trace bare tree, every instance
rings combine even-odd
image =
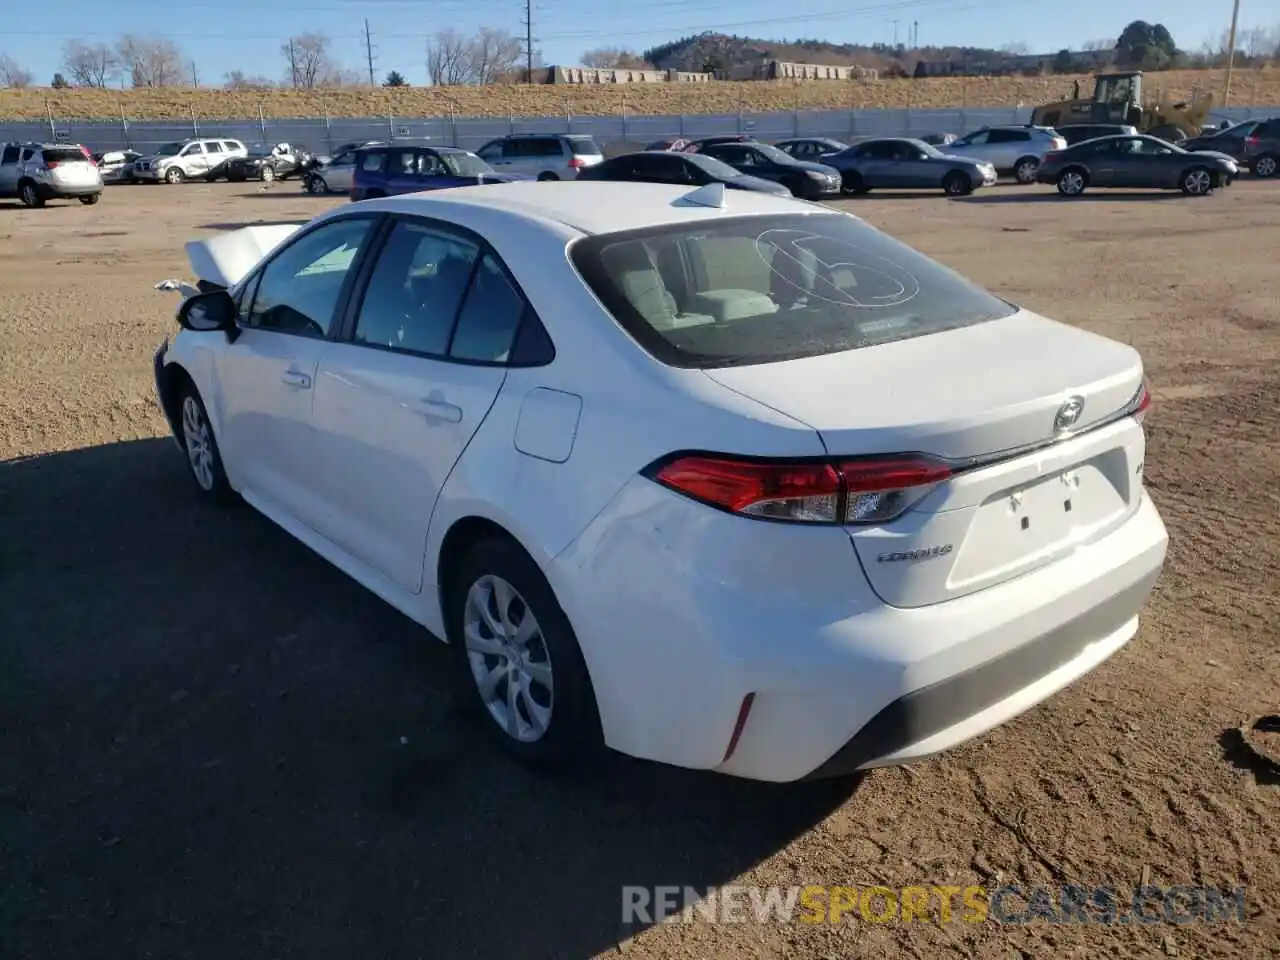
[[[277,85],[268,78],[258,75],[246,75],[243,71],[233,70],[225,74],[223,87],[228,90],[235,91],[260,91],[272,89]]]
[[[164,87],[185,85],[185,60],[177,46],[169,39],[158,37],[141,37],[126,33],[117,43],[116,54],[122,68],[127,71],[134,87]]]
[[[281,45],[281,52],[286,62],[285,84],[302,89],[312,89],[318,87],[348,85],[355,76],[343,70],[333,58],[330,51],[331,42],[328,36],[322,33],[308,32],[291,38]]]
[[[25,88],[31,84],[33,77],[30,71],[22,67],[8,55],[0,52],[0,87]]]
[[[481,27],[471,42],[471,82],[482,85],[492,84],[509,78],[520,62],[523,54],[522,44],[507,31],[493,28]]]
[[[1088,41],[1083,44],[1082,50],[1088,52],[1096,52],[1111,51],[1115,49],[1116,45],[1116,40],[1112,38],[1100,38]]]
[[[64,43],[62,49],[63,65],[71,75],[74,82],[82,86],[105,88],[119,76],[120,60],[116,52],[110,45],[103,43],[89,43],[73,39]]]
[[[583,66],[595,68],[614,69],[652,69],[652,65],[646,62],[643,57],[631,50],[625,48],[611,47],[602,47],[585,52],[581,59]]]
[[[1014,56],[1025,56],[1029,54],[1029,48],[1025,42],[1017,41],[1004,44],[1000,49],[1000,52]]]
[[[427,67],[432,85],[460,85],[470,82],[471,74],[471,43],[469,39],[454,29],[448,28],[437,32],[427,45]]]

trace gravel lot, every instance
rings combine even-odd
[[[1171,559],[1136,640],[1094,674],[1012,724],[937,760],[852,781],[772,788],[618,759],[598,776],[556,782],[531,776],[493,753],[444,679],[445,648],[248,509],[220,512],[198,506],[152,395],[151,352],[173,326],[176,295],[153,292],[154,281],[187,274],[182,241],[249,222],[307,217],[341,201],[304,198],[295,184],[112,188],[96,208],[61,203],[36,212],[0,203],[0,874],[0,956],[8,958],[583,957],[620,951],[636,957],[1272,957],[1280,940],[1280,787],[1232,735],[1245,718],[1280,708],[1280,485],[1280,304],[1275,287],[1280,185],[1245,181],[1208,199],[1144,193],[1060,202],[1049,188],[999,187],[968,199],[877,194],[849,205],[872,222],[1026,306],[1138,346],[1155,386],[1146,476],[1171,531]],[[665,925],[645,930],[621,926],[620,885],[1074,883],[1132,888],[1141,880],[1248,888],[1246,923],[1125,925],[981,924]]]

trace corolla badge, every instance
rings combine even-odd
[[[1060,406],[1054,418],[1053,429],[1055,433],[1067,430],[1076,425],[1082,416],[1084,405],[1084,398],[1077,395],[1069,398]]]

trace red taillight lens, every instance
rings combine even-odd
[[[731,512],[757,518],[808,523],[884,523],[899,516],[928,493],[932,486],[953,475],[949,467],[936,461],[914,456],[873,458],[836,463],[768,463],[693,455],[672,460],[652,474],[654,480],[676,491]]]
[[[59,165],[61,161],[47,160],[45,164],[46,169],[51,170],[55,169]]]
[[[585,162],[580,158],[575,156],[569,160],[568,165],[571,169],[581,169],[586,166]]]
[[[1145,416],[1152,403],[1152,397],[1148,387],[1144,384],[1139,395],[1135,400],[1132,417],[1140,424],[1144,423]]]
[[[1260,138],[1256,135],[1252,135],[1245,138],[1246,143],[1252,146],[1256,146],[1260,142]]]

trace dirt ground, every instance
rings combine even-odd
[[[48,88],[0,89],[0,120],[45,120],[50,114],[59,120],[170,120],[189,123],[193,115],[203,120],[308,117],[531,117],[596,116],[772,112],[796,109],[913,109],[1009,107],[1051,102],[1068,96],[1077,80],[1086,96],[1093,89],[1091,76],[1058,75],[1041,77],[948,77],[913,79],[681,83],[637,83],[590,85],[508,85],[248,91],[172,87],[120,90],[80,87],[54,91]],[[1180,70],[1149,73],[1145,79],[1147,94],[1175,101],[1210,92],[1221,100],[1225,90],[1225,70]],[[1280,70],[1237,69],[1233,75],[1231,105],[1280,105]]]
[[[941,758],[848,781],[769,787],[619,759],[597,776],[553,781],[518,769],[488,747],[444,679],[445,649],[252,511],[202,509],[152,396],[151,353],[174,326],[175,295],[153,291],[156,280],[187,275],[182,241],[255,221],[303,218],[342,201],[305,198],[294,184],[111,188],[98,207],[62,203],[37,212],[0,204],[0,891],[0,956],[9,958],[566,957],[1026,958],[1276,957],[1280,942],[1280,779],[1253,763],[1232,730],[1280,701],[1280,376],[1280,303],[1275,290],[1280,184],[1244,181],[1207,199],[1144,193],[1059,201],[1049,188],[998,187],[971,198],[876,194],[848,205],[871,221],[1023,305],[1138,346],[1153,380],[1146,476],[1171,533],[1171,555],[1136,640],[1093,674],[1018,720]],[[621,885],[1060,884],[1133,888],[1141,882],[1246,887],[1246,922],[1135,925],[916,923],[622,925]]]

